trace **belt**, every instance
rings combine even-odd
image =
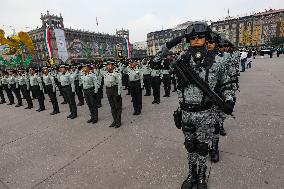
[[[110,89],[118,87],[118,85],[114,85],[110,87],[107,87],[106,85],[106,89]]]
[[[140,82],[140,80],[136,80],[134,81],[128,81],[133,83],[137,82]]]
[[[202,105],[196,105],[184,103],[180,103],[180,106],[182,110],[189,112],[198,112],[207,110],[212,108],[212,104],[210,102],[207,106],[206,104]]]
[[[90,87],[86,89],[82,89],[85,91],[92,90],[94,90],[94,87]]]
[[[62,86],[62,88],[67,88],[72,86],[70,85],[64,85],[66,86]]]

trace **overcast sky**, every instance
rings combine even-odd
[[[97,31],[112,34],[114,34],[116,29],[125,28],[130,30],[130,38],[131,42],[146,40],[146,34],[153,31],[169,28],[186,21],[205,20],[216,20],[224,18],[228,15],[228,9],[231,16],[242,15],[262,11],[266,9],[279,9],[284,8],[284,0],[193,0],[106,0],[1,0],[0,15],[0,27],[5,29],[8,33],[12,33],[12,29],[7,26],[12,26],[16,31],[33,29],[37,26],[41,26],[40,14],[49,10],[51,14],[57,14],[61,13],[64,19],[64,23],[65,27],[71,27],[77,29],[83,29],[91,31]],[[99,26],[96,25],[96,17],[98,18]]]

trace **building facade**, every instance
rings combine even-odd
[[[190,21],[183,23],[171,29],[162,30],[148,33],[147,36],[147,54],[148,56],[152,56],[156,54],[160,47],[160,46],[164,44],[168,41],[178,36],[180,36],[184,34],[184,29],[186,29],[188,25],[192,23],[193,22]],[[183,42],[179,44],[170,50],[174,53],[178,53],[189,47],[188,46],[184,40]]]
[[[140,42],[134,42],[132,46],[133,46],[133,49],[138,50],[147,50],[147,42],[146,41],[142,41]]]
[[[279,37],[284,37],[284,9],[275,10],[272,9],[257,13],[247,16],[241,17],[236,18],[228,17],[224,20],[219,21],[210,23],[212,30],[224,34],[224,36],[237,46],[241,47],[244,46],[252,46],[271,45],[272,40]]]
[[[66,28],[64,26],[63,19],[61,15],[51,15],[48,10],[46,15],[41,14],[42,26],[43,27],[32,30],[28,32],[32,39],[36,50],[36,54],[33,58],[33,63],[41,65],[46,65],[47,61],[48,54],[46,49],[44,33],[47,27],[51,27],[50,39],[51,47],[53,51],[52,56],[56,63],[60,63],[61,61],[58,55],[58,45],[56,42],[55,34],[53,30],[54,29],[58,28],[63,30],[65,36],[66,46],[68,53],[68,58],[67,63],[70,63],[72,61],[79,61],[83,59],[117,58],[117,49],[124,49],[125,44],[125,40],[121,36],[104,34]]]

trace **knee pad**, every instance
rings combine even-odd
[[[184,144],[186,149],[187,149],[188,153],[191,153],[196,152],[196,142],[193,138],[192,140],[185,140]]]
[[[207,143],[201,142],[197,142],[196,146],[196,150],[199,155],[202,156],[207,156],[208,154],[208,152],[209,148]]]

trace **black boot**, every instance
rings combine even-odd
[[[74,115],[71,114],[66,117],[69,118],[70,118]]]
[[[60,110],[52,110],[54,111],[49,114],[51,115],[55,115],[61,112],[58,111]]]
[[[92,118],[92,123],[94,124],[98,122],[98,118]]]
[[[92,123],[93,119],[92,118],[88,120],[87,123]]]
[[[29,106],[23,109],[32,109],[33,107],[33,105],[27,105]]]
[[[112,123],[109,127],[115,127],[116,126],[116,122],[115,121],[113,122]]]
[[[79,106],[83,106],[84,104],[84,102],[80,102],[76,105]]]
[[[189,153],[188,156],[188,160],[189,160],[188,164],[189,168],[189,174],[185,181],[183,183],[181,187],[181,189],[192,189],[194,184],[196,183],[197,179],[197,167],[196,160],[197,162],[196,155],[195,153]]]
[[[207,189],[206,175],[206,171],[207,167],[204,163],[204,165],[199,165],[198,176],[197,189]]]
[[[77,118],[77,114],[73,114],[71,118],[70,116],[70,119],[74,119]]]
[[[218,148],[219,138],[213,138],[212,143],[211,159],[211,160],[216,163],[217,162],[219,161],[219,152]]]
[[[197,179],[197,164],[192,165],[191,166],[189,162],[189,174],[185,181],[183,183],[181,187],[181,189],[192,189],[194,184],[196,183]]]
[[[119,128],[121,125],[121,123],[119,122],[115,124],[117,125],[114,126],[114,128]]]

